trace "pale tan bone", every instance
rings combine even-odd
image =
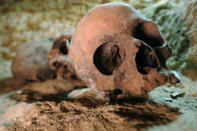
[[[106,97],[114,96],[113,93],[118,94],[123,94],[123,96],[146,97],[147,93],[156,87],[165,83],[169,78],[175,76],[170,73],[165,64],[167,59],[172,53],[170,49],[161,35],[156,25],[150,20],[141,15],[130,5],[122,3],[108,3],[97,7],[89,11],[78,24],[72,37],[69,55],[70,55],[71,63],[78,76],[86,82],[90,88],[92,88],[95,92],[101,96]],[[179,81],[175,77],[175,82]]]

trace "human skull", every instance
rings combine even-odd
[[[62,78],[66,79],[68,78],[72,78],[76,79],[76,77],[74,71],[71,66],[70,61],[70,59],[68,55],[70,43],[72,36],[71,34],[62,34],[61,36],[56,39],[52,46],[51,50],[48,55],[49,60],[49,65],[50,69],[54,70],[56,73],[57,78]]]
[[[55,77],[55,72],[49,68],[48,63],[49,62],[47,56],[47,55],[49,52],[51,47],[54,40],[52,39],[44,39],[40,40],[32,41],[26,44],[17,52],[16,56],[13,61],[12,66],[12,70],[13,76],[17,79],[23,84],[30,81],[43,81],[49,79],[51,79]]]
[[[115,97],[119,94],[123,94],[123,96],[142,97],[146,97],[148,92],[156,87],[165,83],[169,77],[174,77],[167,69],[165,63],[167,59],[171,54],[171,49],[170,49],[161,35],[157,27],[153,22],[141,15],[130,5],[122,3],[107,3],[90,10],[82,19],[78,24],[72,37],[69,56],[70,54],[71,63],[78,76],[88,84],[90,88],[91,88],[104,98]]]

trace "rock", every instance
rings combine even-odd
[[[176,92],[172,93],[171,93],[170,97],[171,95],[171,98],[176,99],[179,97],[181,97],[185,96],[185,95],[184,91],[183,93]]]
[[[173,99],[171,98],[166,98],[163,100],[170,102],[172,102]]]

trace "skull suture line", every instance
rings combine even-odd
[[[139,14],[134,8],[129,5],[122,3],[107,3],[109,4],[104,4],[89,11],[82,19],[79,23],[71,39],[70,54],[71,63],[80,78],[84,80],[89,86],[91,88],[101,95],[107,98],[121,93],[125,96],[146,97],[148,92],[156,87],[165,83],[168,78],[175,77],[167,69],[165,65],[166,60],[171,54],[171,50],[165,42],[160,33],[157,27],[153,22]]]

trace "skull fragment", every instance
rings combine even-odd
[[[24,45],[24,47],[17,52],[16,56],[13,61],[12,66],[12,70],[13,76],[17,79],[23,84],[30,81],[41,81],[54,78],[55,76],[55,72],[49,68],[48,63],[49,62],[47,56],[47,55],[49,52],[51,47],[54,40],[52,39],[44,39],[42,40],[38,40],[30,42]]]
[[[72,67],[71,66],[70,62],[70,58],[68,54],[69,51],[70,43],[72,36],[71,34],[62,34],[61,36],[57,38],[53,44],[51,49],[48,55],[49,61],[49,65],[50,69],[54,70],[56,73],[57,78],[62,78],[66,79],[68,78],[77,79],[77,78]]]

